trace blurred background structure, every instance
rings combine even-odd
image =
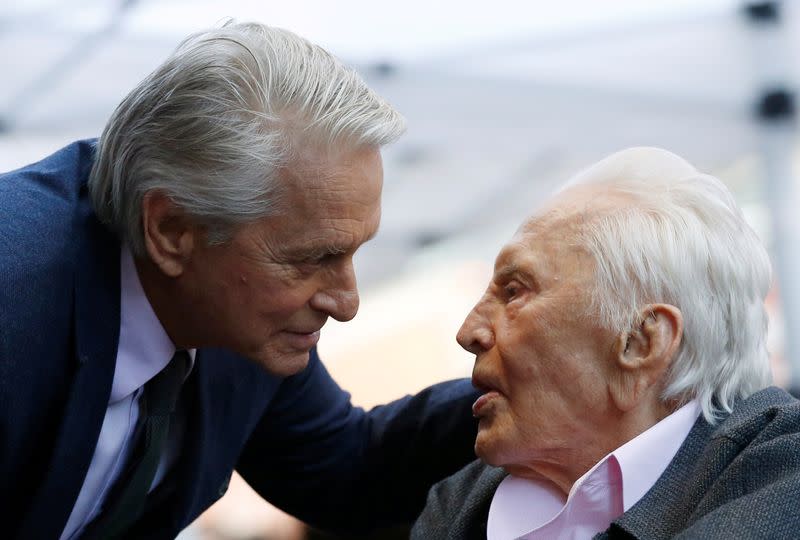
[[[0,170],[12,169],[45,156],[73,139],[97,136],[117,102],[189,33],[233,18],[286,27],[324,46],[362,73],[369,83],[408,117],[408,135],[384,153],[386,178],[380,235],[357,255],[356,267],[362,291],[362,308],[353,323],[327,325],[319,348],[330,370],[359,404],[369,407],[443,379],[470,375],[472,359],[454,341],[456,329],[489,280],[494,255],[518,225],[552,190],[580,168],[626,146],[655,145],[670,149],[729,184],[752,224],[770,248],[777,276],[769,301],[774,372],[777,384],[800,389],[800,272],[797,169],[798,153],[794,95],[800,48],[800,7],[794,2],[748,2],[740,0],[591,0],[466,2],[462,0],[385,2],[302,0],[288,2],[188,0],[14,0],[0,4]],[[303,527],[259,500],[240,479],[235,479],[227,495],[180,536],[186,539],[306,539]]]

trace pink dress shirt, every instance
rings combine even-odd
[[[608,528],[611,522],[638,502],[660,477],[689,433],[700,412],[699,403],[692,401],[608,455],[575,482],[565,500],[563,494],[549,483],[508,476],[499,485],[492,499],[488,519],[487,540],[588,539]]]

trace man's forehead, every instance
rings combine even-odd
[[[579,204],[575,201],[568,202],[557,200],[553,200],[525,220],[516,231],[514,238],[519,241],[524,237],[534,237],[541,241],[545,241],[550,237],[556,235],[563,235],[568,232],[575,230],[576,226],[580,223],[585,212],[585,205]]]
[[[282,183],[294,198],[310,198],[322,203],[335,203],[378,204],[383,183],[382,159],[379,148],[369,147],[360,147],[353,149],[346,149],[323,155],[308,151],[305,156],[293,159],[281,169]],[[295,200],[293,207],[297,204]]]
[[[334,174],[348,168],[365,164],[382,166],[382,155],[380,147],[368,145],[357,146],[328,144],[321,144],[312,142],[302,146],[294,151],[290,160],[286,163],[286,167],[301,175],[313,174],[320,175]]]
[[[579,241],[579,236],[584,225],[593,218],[623,204],[613,193],[598,186],[577,186],[561,192],[557,195],[521,224],[514,236],[501,250],[497,257],[495,267],[497,271],[503,272],[511,268],[536,268],[541,271],[546,267],[552,267],[552,270],[576,256],[582,257],[587,253]]]
[[[555,195],[533,214],[526,219],[519,228],[517,232],[554,232],[563,233],[571,230],[575,231],[582,225],[593,218],[635,203],[632,196],[619,190],[613,182],[593,184],[582,184],[571,186]]]
[[[502,267],[518,269],[525,267],[537,267],[543,265],[545,259],[550,258],[560,251],[568,249],[568,244],[574,244],[569,240],[568,229],[569,218],[555,219],[548,216],[547,219],[533,218],[525,222],[518,230],[512,238],[500,251],[496,259],[496,266],[498,270]]]

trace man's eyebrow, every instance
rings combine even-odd
[[[495,261],[494,276],[498,278],[505,277],[506,278],[520,270],[518,258],[519,256],[518,249],[514,246],[504,246],[498,254]]]
[[[509,281],[513,279],[518,279],[525,283],[527,286],[538,287],[538,281],[534,269],[526,266],[520,266],[518,262],[515,261],[499,265],[495,270],[493,280],[501,283]]]
[[[315,257],[321,257],[327,255],[338,255],[354,251],[364,243],[374,238],[378,231],[376,228],[363,242],[356,245],[349,243],[341,243],[334,241],[307,246],[298,249],[296,255],[300,256]]]
[[[519,272],[519,266],[515,263],[511,263],[509,264],[505,264],[495,270],[495,279],[500,280],[506,280],[510,278]]]
[[[337,255],[342,254],[348,252],[350,248],[332,243],[331,243],[314,246],[308,249],[306,253],[314,256]]]

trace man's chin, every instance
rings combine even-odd
[[[500,459],[501,449],[496,436],[492,436],[487,430],[480,430],[476,438],[474,449],[475,453],[481,460],[490,465],[498,466],[502,460]]]

